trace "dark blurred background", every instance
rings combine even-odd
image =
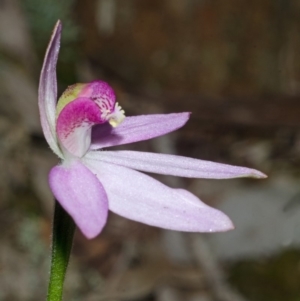
[[[123,146],[127,149],[171,153],[256,168],[269,175],[268,180],[197,180],[154,176],[172,187],[182,187],[191,191],[207,203],[226,212],[235,223],[236,229],[228,233],[216,234],[189,234],[163,230],[136,223],[111,214],[104,232],[96,239],[88,241],[80,233],[76,234],[72,258],[66,282],[65,300],[75,301],[122,300],[143,301],[300,301],[300,186],[300,2],[288,0],[226,0],[63,0],[0,0],[0,301],[36,301],[45,299],[50,256],[49,250],[53,199],[47,183],[47,173],[58,161],[45,142],[40,128],[37,104],[37,87],[44,54],[55,22],[61,18],[63,25],[62,45],[58,65],[58,84],[60,93],[70,84],[100,79],[109,82],[117,92],[119,102],[128,115],[189,111],[193,113],[188,124],[177,132],[151,141]]]

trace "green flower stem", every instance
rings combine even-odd
[[[72,247],[74,232],[76,227],[73,220],[57,201],[55,201],[55,207],[53,225],[52,250],[52,254],[50,276],[49,284],[48,289],[47,301],[62,301],[63,289],[64,281],[67,268]]]

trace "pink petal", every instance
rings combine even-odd
[[[76,224],[82,232],[87,238],[93,238],[101,232],[106,222],[108,211],[108,204],[106,192],[96,176],[86,167],[78,161],[74,161],[67,165],[56,166],[50,171],[49,178],[49,183],[52,191],[55,197],[74,220]]]
[[[59,20],[56,24],[47,49],[40,77],[39,90],[38,95],[39,100],[38,100],[40,115],[41,122],[44,135],[50,147],[56,155],[57,154],[61,158],[63,157],[58,145],[55,130],[55,116],[56,112],[57,92],[56,67],[60,45],[61,30],[62,28],[61,23]]]
[[[98,125],[93,128],[92,135],[92,142],[91,149],[98,149],[106,147],[131,143],[150,139],[167,134],[168,133],[176,130],[184,125],[187,121],[189,119],[190,113],[175,113],[173,114],[145,115],[126,117],[124,121],[117,127],[113,128],[108,124]]]
[[[100,160],[109,163],[113,163],[119,165],[142,171],[168,175],[178,176],[191,178],[224,179],[243,177],[264,178],[267,176],[256,170],[244,167],[235,166],[207,161],[185,157],[172,155],[132,151],[104,151],[100,152],[94,151],[87,154],[87,159]]]
[[[98,123],[103,122],[101,118],[101,113],[96,103],[90,99],[81,97],[74,100],[69,103],[63,108],[58,117],[57,122],[57,128],[56,128],[59,139],[63,147],[70,153],[77,157],[83,156],[90,147],[91,139],[91,129],[94,124]]]
[[[195,196],[189,192],[181,189],[172,189],[152,178],[139,172],[117,165],[84,159],[84,163],[90,170],[94,172],[103,185],[107,193],[109,204],[109,209],[118,214],[127,218],[150,225],[173,230],[195,232],[207,232],[226,231],[233,228],[232,222],[226,215],[219,211],[204,204]]]

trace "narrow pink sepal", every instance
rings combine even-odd
[[[164,114],[152,115],[144,115],[128,117],[117,127],[113,128],[108,124],[98,125],[93,128],[92,133],[92,141],[91,148],[92,150],[107,147],[131,143],[150,139],[167,134],[168,133],[176,130],[184,125],[190,117],[190,113],[183,113]]]
[[[57,120],[57,125],[56,129],[59,140],[64,148],[73,155],[77,157],[82,157],[90,147],[91,139],[91,130],[92,126],[103,121],[101,118],[101,113],[98,107],[95,102],[87,98],[81,97],[72,101],[65,106],[60,113]]]
[[[61,158],[63,157],[62,153],[58,145],[55,130],[55,117],[57,97],[57,88],[56,71],[56,67],[60,45],[60,41],[62,26],[60,20],[56,24],[47,49],[40,77],[38,96],[38,100],[41,123],[45,138],[53,152]]]
[[[55,197],[74,220],[78,227],[87,238],[93,238],[101,232],[106,222],[108,213],[108,204],[106,192],[96,176],[86,167],[78,161],[76,161],[67,166],[63,165],[57,166],[51,169],[49,176],[49,181],[50,187]]]
[[[104,151],[100,153],[96,151],[87,153],[87,159],[98,160],[119,165],[138,170],[147,172],[192,178],[221,179],[226,179],[243,177],[264,178],[267,176],[256,170],[244,167],[235,166],[208,161],[173,155],[161,154],[145,152],[129,151]]]
[[[108,197],[110,210],[120,215],[130,219],[150,225],[173,230],[195,232],[209,232],[226,231],[233,228],[233,224],[227,216],[218,210],[210,207],[203,203],[195,196],[187,191],[180,189],[172,189],[145,174],[117,165],[86,159],[83,160],[90,170],[94,172],[105,188]]]

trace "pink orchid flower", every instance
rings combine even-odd
[[[108,210],[130,219],[150,225],[173,230],[196,232],[205,232],[226,231],[233,228],[233,224],[225,214],[204,204],[194,195],[184,189],[173,189],[138,171],[193,178],[204,178],[223,179],[241,177],[265,178],[265,174],[252,169],[199,160],[180,156],[131,151],[104,151],[103,148],[146,140],[166,134],[183,126],[189,118],[189,113],[166,114],[125,117],[124,112],[116,102],[114,92],[109,85],[101,81],[95,81],[89,84],[79,84],[69,87],[57,103],[56,65],[59,51],[62,25],[58,21],[52,35],[45,57],[40,79],[39,94],[39,108],[42,126],[45,137],[51,149],[62,161],[50,171],[49,178],[50,187],[56,199],[74,220],[77,226],[87,238],[93,238],[99,234],[106,223]]]

